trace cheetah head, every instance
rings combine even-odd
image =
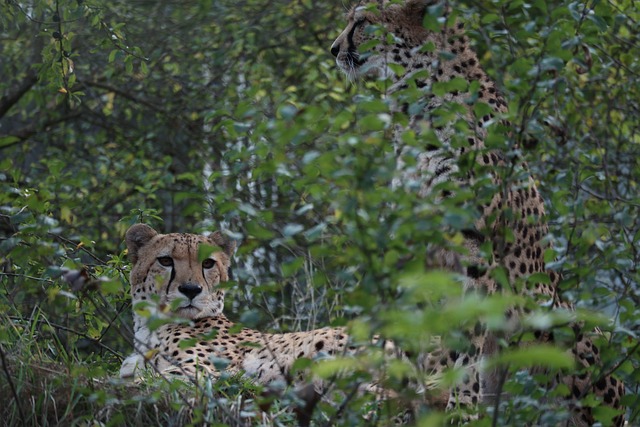
[[[207,237],[193,234],[159,234],[152,228],[143,224],[135,224],[126,232],[126,242],[129,256],[133,264],[131,274],[131,289],[134,306],[139,302],[152,300],[156,294],[159,303],[171,308],[176,316],[191,319],[197,319],[221,314],[224,302],[224,291],[218,286],[220,282],[227,281],[231,255],[235,247],[234,243],[218,232]]]
[[[359,2],[347,13],[348,24],[331,46],[331,52],[336,58],[337,65],[344,71],[351,80],[362,76],[385,78],[394,78],[396,74],[389,64],[397,64],[406,68],[410,67],[412,53],[416,53],[425,42],[435,35],[424,28],[423,19],[428,6],[435,4],[437,0],[406,0],[401,3],[392,3],[388,0],[382,0],[375,2]]]

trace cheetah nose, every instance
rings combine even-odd
[[[187,283],[179,286],[178,289],[184,295],[191,300],[193,300],[196,296],[202,292],[202,287],[196,284],[191,283]]]
[[[330,50],[333,56],[336,57],[337,57],[340,51],[340,48],[338,44],[333,44]]]

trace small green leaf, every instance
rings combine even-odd
[[[213,355],[212,355],[207,358],[213,363],[213,364],[215,368],[219,371],[224,371],[228,367],[231,362],[229,359],[217,357]]]
[[[198,342],[198,338],[186,338],[179,341],[178,346],[181,349],[186,349],[194,347],[197,343]]]
[[[498,266],[491,271],[491,275],[496,281],[503,289],[508,289],[510,286],[507,270],[504,267]]]
[[[289,237],[299,233],[303,231],[304,230],[304,226],[300,224],[292,223],[285,225],[282,232],[285,237]]]
[[[202,243],[201,242],[198,246],[198,262],[201,263],[206,259],[210,258],[213,253],[221,250],[219,247]]]
[[[315,364],[312,368],[313,373],[319,377],[327,379],[349,370],[356,369],[358,366],[358,361],[354,358],[348,358],[324,359]]]
[[[297,372],[303,371],[312,366],[312,362],[313,361],[308,358],[304,357],[299,357],[301,358],[296,359],[292,365],[290,371],[291,374],[295,374]]]
[[[380,42],[379,40],[371,40],[361,44],[358,49],[359,52],[364,54],[369,52],[373,50]],[[371,27],[370,25],[368,28]]]
[[[282,273],[284,277],[290,277],[297,273],[302,267],[304,263],[304,257],[297,257],[291,261],[282,263],[281,267]]]
[[[592,413],[595,420],[600,422],[604,426],[610,425],[614,425],[613,420],[616,417],[621,414],[624,414],[624,410],[617,410],[612,407],[601,404],[592,408]]]
[[[535,345],[533,346],[506,349],[498,356],[488,361],[488,365],[494,367],[507,365],[517,369],[538,366],[546,367],[556,369],[572,369],[575,363],[574,358],[567,352],[558,348],[547,345]]]
[[[500,18],[497,14],[493,13],[489,13],[482,16],[481,23],[486,24],[488,24],[492,22],[498,21],[501,19]]]
[[[0,137],[0,148],[3,147],[8,146],[16,142],[20,141],[20,138],[13,136],[3,136],[5,137]]]
[[[403,76],[405,73],[405,69],[402,65],[394,63],[388,63],[387,66],[398,76]]]
[[[100,289],[102,293],[106,295],[115,294],[121,294],[123,290],[122,284],[120,280],[109,280],[100,282]]]

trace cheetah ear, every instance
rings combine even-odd
[[[137,263],[139,250],[144,246],[154,237],[159,234],[152,228],[145,224],[139,223],[130,227],[126,233],[125,239],[127,245],[129,258],[133,264]]]
[[[220,231],[216,231],[209,236],[209,238],[214,244],[214,245],[218,246],[223,249],[224,252],[230,259],[236,247],[236,242],[223,234]]]

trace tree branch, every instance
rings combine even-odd
[[[47,129],[48,127],[71,120],[78,118],[81,115],[80,111],[60,117],[54,118],[44,122],[26,126],[9,134],[0,134],[0,138],[13,137],[18,138],[16,141],[0,146],[0,150],[4,149],[25,141],[35,134]]]
[[[0,119],[10,110],[12,106],[16,104],[26,92],[30,90],[37,81],[37,73],[33,70],[29,70],[26,76],[20,84],[15,88],[0,98]]]
[[[160,113],[167,114],[167,112],[154,103],[144,99],[139,98],[131,94],[131,92],[118,88],[108,84],[102,83],[95,81],[83,80],[78,82],[83,84],[89,86],[109,91],[114,93],[124,98],[147,107],[152,110]]]
[[[0,358],[2,363],[2,367],[6,377],[11,389],[14,399],[16,405],[23,425],[26,425],[26,420],[21,404],[20,400],[13,382],[7,364],[5,356],[4,349],[0,345]]]

